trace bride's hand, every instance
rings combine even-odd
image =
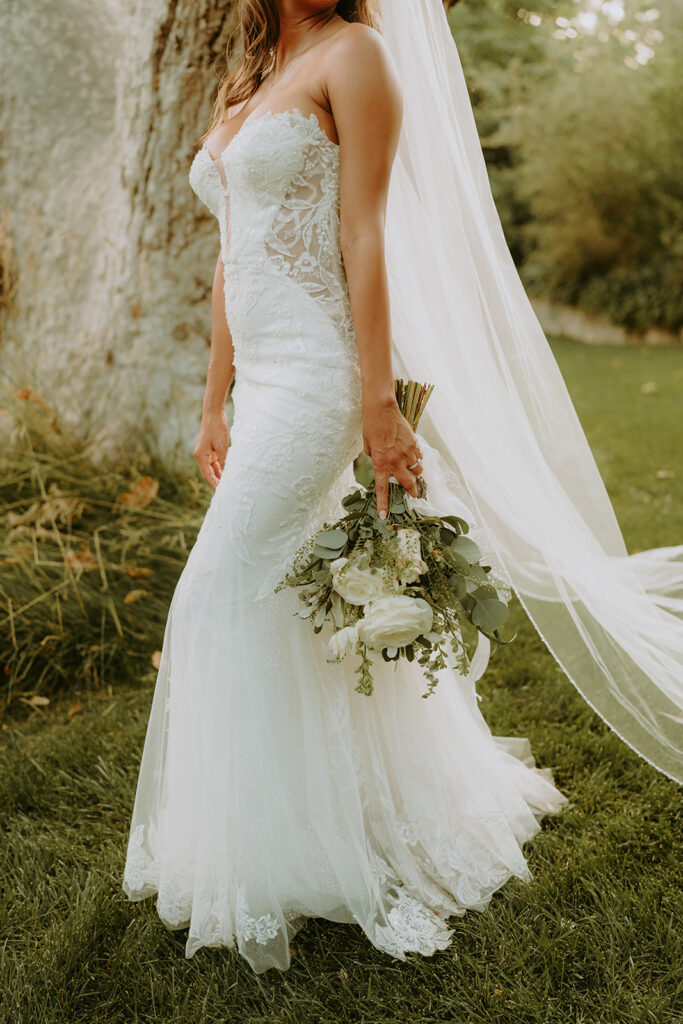
[[[388,512],[389,477],[395,478],[411,496],[418,497],[416,478],[422,474],[423,469],[421,461],[422,456],[416,436],[394,400],[386,404],[370,403],[363,408],[363,425],[364,451],[372,458],[375,475],[378,515],[384,519]]]
[[[226,411],[222,410],[220,412],[204,414],[202,418],[199,436],[193,453],[205,481],[215,490],[221,476],[230,442]]]

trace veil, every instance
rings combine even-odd
[[[395,64],[404,95],[404,121],[389,194],[386,237],[395,364],[412,378],[437,384],[419,429],[445,463],[456,490],[465,495],[509,583],[550,651],[585,700],[632,749],[671,779],[683,782],[683,546],[628,555],[613,509],[556,362],[524,290],[506,244],[491,192],[463,73],[441,0],[377,0],[382,33]]]

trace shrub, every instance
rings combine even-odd
[[[526,203],[532,216],[526,230],[529,242],[522,273],[529,288],[548,297],[603,313],[628,328],[642,331],[654,325],[676,332],[683,328],[683,126],[676,112],[683,104],[683,82],[677,72],[675,56],[682,33],[671,26],[654,58],[646,66],[633,69],[612,59],[592,59],[582,71],[561,77],[524,113],[518,188],[521,200]],[[608,58],[611,49],[605,45],[603,56]]]

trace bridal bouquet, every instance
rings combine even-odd
[[[297,553],[291,570],[277,586],[276,592],[290,586],[300,590],[299,616],[310,621],[316,634],[321,632],[326,622],[334,629],[328,643],[328,661],[338,662],[353,652],[359,657],[357,691],[368,696],[373,693],[372,651],[389,663],[402,657],[419,662],[427,681],[426,698],[438,684],[437,672],[446,666],[447,646],[454,653],[459,670],[466,674],[480,632],[495,644],[505,642],[499,631],[509,614],[502,586],[493,578],[490,566],[481,564],[479,546],[468,536],[469,524],[456,515],[439,516],[426,502],[424,481],[418,477],[419,498],[413,499],[398,483],[390,483],[388,518],[378,518],[373,471],[357,467],[362,455],[356,463],[356,478],[360,486],[341,501],[347,515],[333,524],[328,524]],[[395,381],[397,400],[403,414],[415,431],[433,386]]]

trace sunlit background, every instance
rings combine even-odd
[[[57,409],[69,427],[107,451],[138,445],[141,428],[151,448],[186,463],[198,424],[209,331],[209,293],[217,247],[213,220],[188,187],[187,172],[206,122],[222,51],[236,8],[226,0],[152,0],[148,3],[79,0],[9,0],[0,6],[0,60],[4,82],[0,239],[2,369],[10,394],[29,387]],[[459,0],[445,4],[466,75],[495,198],[511,250],[546,332],[589,342],[679,343],[683,327],[683,87],[678,58],[683,49],[683,5],[677,0],[538,0],[529,9],[512,0]]]
[[[564,320],[585,340],[618,340],[620,331],[607,329],[607,323],[661,341],[667,333],[680,338],[683,316],[683,82],[681,71],[683,7],[677,0],[666,0],[656,6],[631,0],[543,0],[528,9],[508,0],[460,1],[449,15],[468,80],[495,195],[510,247],[533,297],[590,315],[591,319]],[[546,312],[552,328],[562,322]]]
[[[187,1024],[297,1024],[470,1022],[474,1024],[565,1024],[569,1021],[674,1024],[680,1021],[680,830],[680,793],[608,730],[571,686],[516,607],[518,635],[477,684],[483,714],[495,734],[529,737],[535,755],[574,802],[563,823],[548,823],[529,851],[533,883],[510,882],[485,914],[456,919],[454,947],[442,955],[390,966],[355,929],[311,921],[297,938],[288,975],[257,980],[224,949],[184,960],[184,933],[167,934],[150,903],[125,906],[120,885],[129,816],[169,603],[212,493],[192,462],[208,356],[211,281],[218,247],[216,224],[188,187],[187,173],[208,115],[219,56],[234,9],[226,0],[0,0],[1,136],[0,197],[0,874],[3,880],[0,1018],[16,1024],[124,1024],[181,1021]],[[447,12],[460,51],[493,189],[509,244],[562,371],[631,550],[682,543],[683,293],[683,4],[678,0],[533,0],[457,0]]]

